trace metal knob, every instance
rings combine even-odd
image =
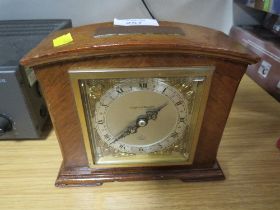
[[[147,125],[148,124],[148,120],[145,118],[140,118],[137,120],[137,124],[139,127],[143,127]]]
[[[12,123],[10,119],[4,115],[0,114],[0,135],[2,135],[7,132],[11,130],[12,130]]]

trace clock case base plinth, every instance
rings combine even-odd
[[[84,186],[99,186],[106,182],[123,181],[133,181],[156,180],[179,179],[185,182],[211,181],[220,180],[224,180],[225,177],[217,161],[216,161],[213,167],[207,168],[186,168],[186,166],[179,166],[154,167],[132,168],[114,168],[92,169],[85,167],[78,170],[73,171],[65,169],[63,165],[60,170],[58,177],[54,186],[61,187]]]

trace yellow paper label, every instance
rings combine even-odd
[[[71,33],[66,33],[68,34],[65,34],[54,39],[53,40],[53,46],[56,47],[67,44],[72,42],[73,40]]]

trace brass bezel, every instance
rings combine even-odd
[[[194,67],[166,67],[144,68],[130,68],[88,69],[69,69],[69,75],[73,91],[79,118],[83,135],[83,138],[87,155],[89,166],[93,168],[116,167],[150,166],[157,165],[191,165],[193,161],[198,141],[200,130],[205,109],[209,93],[212,77],[215,67],[213,66],[198,66]],[[121,78],[125,79],[132,78],[151,78],[186,77],[205,77],[203,87],[199,88],[197,94],[202,96],[196,98],[195,104],[199,103],[201,106],[194,106],[193,117],[196,121],[192,127],[191,134],[192,144],[189,159],[186,161],[178,163],[174,162],[164,162],[144,164],[114,164],[108,165],[95,164],[93,159],[94,155],[91,146],[85,115],[85,111],[83,107],[79,82],[80,79],[112,79]]]

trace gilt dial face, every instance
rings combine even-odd
[[[69,71],[82,130],[85,148],[89,165],[93,167],[114,167],[115,164],[119,167],[162,165],[192,164],[194,158],[204,111],[208,97],[208,93],[211,82],[211,77],[213,69],[206,67],[186,67],[170,68],[161,67],[157,68],[96,69],[74,70]]]
[[[187,120],[187,102],[181,93],[174,87],[164,82],[163,80],[154,78],[150,79],[125,79],[116,84],[102,95],[96,104],[95,111],[94,126],[102,141],[111,147],[121,152],[137,154],[142,153],[150,153],[163,150],[169,147],[183,137],[186,128]]]

